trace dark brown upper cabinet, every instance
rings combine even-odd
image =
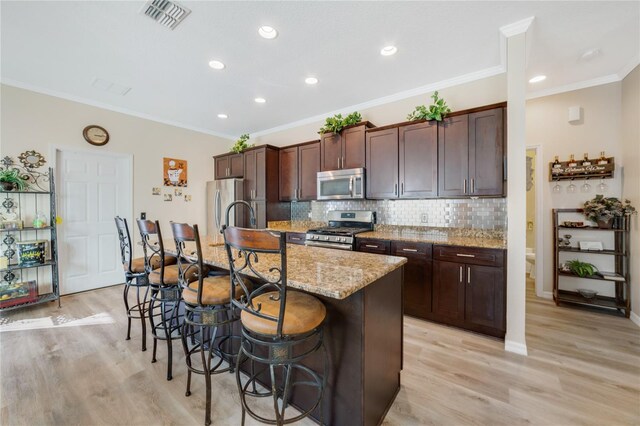
[[[315,200],[317,197],[317,172],[320,171],[320,141],[301,145],[284,148],[280,150],[280,168],[279,191],[281,201],[300,201]]]
[[[322,135],[320,144],[321,148],[320,157],[321,171],[325,171],[365,167],[365,129],[374,127],[370,122],[366,121],[358,124],[344,128],[340,133],[326,133]]]
[[[491,196],[504,196],[504,148],[503,107],[446,118],[438,125],[438,197]]]
[[[244,192],[245,200],[249,202],[256,212],[257,228],[265,228],[269,221],[290,220],[290,203],[279,202],[279,148],[267,145],[257,147],[248,149],[244,153]]]
[[[219,155],[214,157],[214,179],[239,178],[243,177],[244,171],[244,157],[242,153],[238,154],[227,154]]]
[[[437,122],[422,122],[380,130],[374,130],[367,132],[366,140],[367,166],[367,198],[374,199],[393,199],[432,198],[437,197],[438,161],[438,139]]]

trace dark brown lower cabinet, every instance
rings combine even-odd
[[[463,265],[459,263],[433,261],[433,319],[443,322],[458,325],[463,325],[464,319],[465,299],[463,277]]]
[[[432,305],[432,265],[431,244],[410,242],[394,241],[391,244],[391,255],[405,257],[409,260],[404,267],[404,282],[403,287],[404,313],[418,318],[427,319],[431,317]]]
[[[360,239],[356,238],[356,250],[360,252],[365,252],[379,254],[390,255],[390,241],[385,240],[369,239]]]
[[[306,235],[305,233],[290,232],[286,232],[286,239],[287,243],[293,244],[304,245],[305,241]]]

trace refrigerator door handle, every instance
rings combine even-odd
[[[217,191],[216,189],[215,210],[216,230],[219,231],[221,227],[221,213],[222,215],[221,208],[221,194],[219,188]]]

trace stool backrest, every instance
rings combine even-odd
[[[121,255],[122,263],[125,268],[125,272],[132,275],[135,273],[131,270],[132,264],[132,247],[130,235],[128,225],[126,219],[116,216],[115,218],[115,222],[117,229],[120,245],[120,251]]]
[[[179,282],[183,292],[188,291],[193,292],[197,292],[197,301],[198,305],[202,305],[202,299],[203,281],[206,275],[202,256],[201,242],[197,225],[190,225],[182,223],[176,223],[172,222],[171,225],[176,245],[177,257],[177,262],[179,274]],[[197,291],[189,287],[190,280],[187,278],[191,276],[197,277],[198,285]],[[191,245],[187,246],[187,243],[194,243]]]
[[[145,261],[145,269],[147,273],[151,273],[155,269],[153,265],[159,265],[160,273],[160,277],[159,275],[161,285],[164,285],[164,279],[165,257],[163,242],[159,222],[157,221],[138,219],[137,221],[138,227],[140,231]],[[151,240],[151,236],[155,236],[156,240]]]
[[[234,227],[225,227],[223,231],[231,276],[232,303],[239,308],[249,313],[265,319],[277,322],[277,337],[282,339],[282,332],[286,300],[287,271],[286,266],[286,238],[284,233]],[[274,291],[278,293],[271,298],[280,302],[278,317],[261,312],[261,304],[253,301],[255,297],[265,293]],[[252,287],[247,285],[244,275],[255,276],[262,284],[254,287],[252,292],[248,290]],[[239,285],[245,294],[238,300],[235,296],[235,285]],[[269,272],[261,272],[255,268],[259,261],[259,256],[264,254],[260,266],[260,270]],[[264,260],[273,262],[265,267]],[[238,253],[237,257],[232,256],[235,249]]]

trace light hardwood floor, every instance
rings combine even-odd
[[[410,318],[405,319],[405,368],[402,374],[402,388],[384,423],[388,425],[511,425],[527,423],[549,425],[640,425],[640,328],[626,319],[568,308],[558,308],[550,301],[538,299],[529,290],[527,306],[527,338],[529,357],[504,352],[502,341]],[[62,310],[52,304],[4,314],[0,319],[0,330],[20,329],[0,332],[0,425],[200,425],[204,418],[204,382],[202,376],[194,376],[191,397],[184,397],[186,375],[181,347],[175,344],[174,381],[165,381],[166,351],[161,342],[157,364],[150,364],[150,341],[147,353],[139,350],[140,329],[134,325],[132,340],[124,341],[125,325],[120,286],[64,297]],[[233,376],[226,374],[213,377],[213,417],[215,425],[238,425],[240,409]],[[299,424],[314,424],[307,420]]]

